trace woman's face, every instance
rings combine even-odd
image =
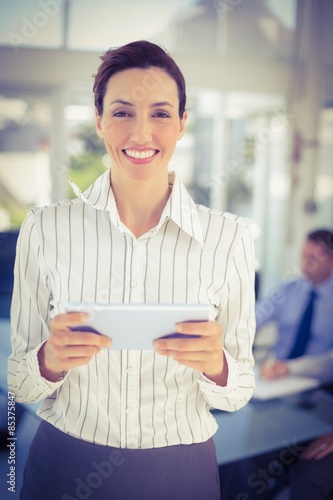
[[[178,111],[179,104],[177,84],[167,73],[155,66],[148,69],[134,68],[118,72],[109,79],[103,103],[103,112],[102,116],[97,115],[97,133],[104,140],[107,151],[111,159],[111,166],[112,178],[140,180],[153,178],[161,174],[164,181],[169,162],[174,152],[177,141],[183,136],[187,113],[180,119]]]

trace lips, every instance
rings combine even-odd
[[[124,149],[123,151],[125,155],[131,158],[139,160],[144,160],[151,159],[152,157],[158,153],[158,150],[153,149],[145,150]]]

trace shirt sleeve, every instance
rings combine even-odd
[[[228,411],[238,410],[248,402],[252,396],[254,388],[254,378],[253,369],[254,361],[252,349],[255,331],[254,296],[254,259],[253,240],[250,230],[246,228],[230,259],[228,275],[229,277],[226,287],[228,291],[228,302],[221,312],[219,319],[223,332],[224,350],[228,366],[228,378],[226,386],[219,386],[202,375],[199,385],[204,396],[210,406],[217,409]]]
[[[8,360],[8,384],[9,390],[16,395],[16,401],[23,403],[35,403],[50,395],[61,385],[63,381],[55,383],[47,381],[40,373],[37,355],[40,348],[49,335],[50,309],[49,303],[51,294],[48,284],[48,278],[45,264],[43,260],[41,240],[35,221],[35,214],[29,213],[21,228],[17,245],[14,272],[14,284],[11,308],[11,334],[12,352]]]
[[[320,380],[323,384],[328,383],[333,383],[333,349],[323,354],[317,355],[302,356],[293,360],[286,361],[288,368],[290,374],[300,376],[304,376],[316,378]]]
[[[201,390],[210,407],[230,412],[238,410],[246,404],[252,396],[254,388],[254,380],[252,368],[248,366],[244,363],[240,363],[233,359],[229,353],[224,350],[228,366],[228,378],[226,386],[219,386],[214,382],[202,375],[199,384]],[[242,386],[242,379],[244,384]]]

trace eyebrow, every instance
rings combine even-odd
[[[160,102],[154,103],[149,107],[156,107],[169,106],[173,108],[175,107],[170,103],[166,101],[162,101]]]
[[[123,100],[119,99],[117,99],[113,101],[110,104],[110,106],[114,104],[121,104],[123,105],[132,106],[133,108],[134,104],[128,101]]]
[[[110,106],[114,104],[119,104],[134,107],[134,104],[129,101],[127,101],[120,99],[116,99],[110,103]],[[162,102],[157,102],[150,105],[150,107],[155,108],[155,107],[168,106],[174,108],[174,106],[170,103],[167,101],[160,101]]]

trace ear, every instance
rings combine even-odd
[[[99,137],[103,139],[104,135],[101,126],[101,122],[102,118],[98,113],[98,111],[96,107],[95,109],[96,127],[96,131]]]
[[[178,140],[180,140],[183,136],[185,132],[186,123],[188,118],[188,111],[185,111],[183,115],[183,117],[180,121],[180,127],[178,136]]]

